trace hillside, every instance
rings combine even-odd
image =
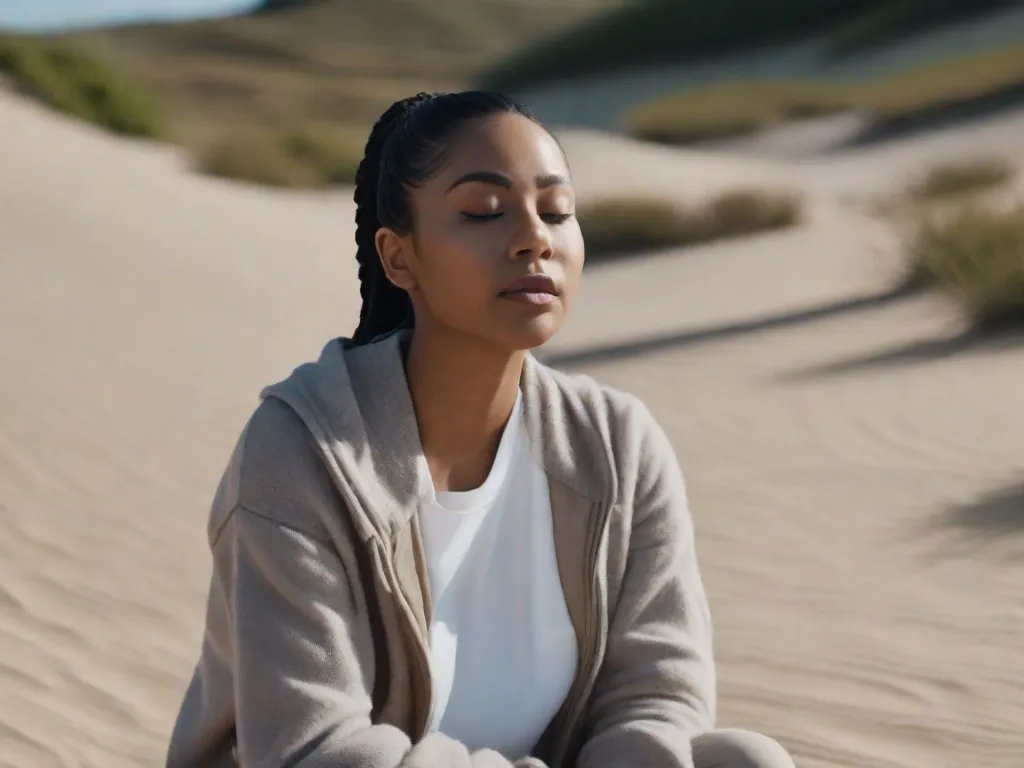
[[[475,73],[490,62],[575,23],[593,12],[617,5],[621,0],[386,0],[271,0],[262,10],[239,17],[181,23],[139,25],[74,33],[65,37],[128,67],[155,87],[177,116],[178,130],[187,140],[227,123],[270,124],[309,120],[364,124],[372,120],[391,101],[419,90],[457,88],[467,85]]]
[[[828,40],[831,56],[840,57],[934,27],[948,25],[1021,2],[1017,0],[875,0],[649,0],[637,0],[613,8],[523,46],[485,69],[479,79],[484,85],[504,90],[522,90],[561,80],[581,78],[636,67],[702,61],[743,50],[814,37]]]

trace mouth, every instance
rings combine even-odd
[[[559,289],[552,278],[544,274],[536,274],[520,277],[506,285],[499,293],[499,297],[528,304],[539,305],[546,305],[552,303],[559,294]]]

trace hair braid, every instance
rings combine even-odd
[[[430,94],[420,93],[395,103],[383,113],[371,130],[362,159],[357,169],[354,199],[356,206],[356,234],[358,273],[362,303],[359,322],[352,339],[355,344],[364,344],[381,334],[401,326],[411,320],[412,306],[407,293],[392,283],[386,276],[377,251],[375,237],[381,226],[378,213],[378,188],[384,147],[396,128],[402,124],[416,107],[432,98]]]

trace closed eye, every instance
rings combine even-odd
[[[566,222],[574,216],[574,214],[545,214],[541,216],[546,222],[554,224],[561,224]]]
[[[501,217],[504,214],[500,212],[485,214],[475,214],[463,212],[463,216],[470,221],[481,222],[492,221]],[[542,214],[541,217],[545,222],[556,225],[565,223],[575,215],[573,214]]]

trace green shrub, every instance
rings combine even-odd
[[[1008,182],[1016,174],[1013,168],[1005,159],[993,157],[978,158],[944,163],[932,168],[911,184],[908,191],[910,197],[923,201],[936,200],[988,190]]]
[[[738,237],[791,226],[800,221],[802,209],[800,199],[792,195],[750,189],[726,192],[699,206],[686,206],[657,197],[617,197],[602,199],[581,207],[578,216],[589,254],[595,256],[668,247],[694,245],[724,238]]]
[[[20,36],[0,36],[0,71],[8,76],[21,90],[58,110],[120,134],[156,138],[163,134],[163,111],[152,94],[123,72],[67,44]]]
[[[923,213],[911,243],[909,272],[921,282],[937,287],[957,301],[967,315],[977,326],[984,327],[1012,324],[1024,324],[1024,203],[1008,209],[998,210],[969,205],[944,214]]]
[[[354,184],[356,170],[362,155],[365,136],[358,130],[318,124],[278,130],[251,128],[231,131],[221,136],[200,153],[197,163],[199,170],[208,174],[262,185],[296,188],[322,188],[337,184]]]
[[[627,114],[625,127],[628,134],[639,139],[670,144],[685,144],[707,139],[724,138],[752,133],[788,119],[816,116],[841,111],[846,105],[837,96],[834,88],[813,83],[769,81],[748,81],[718,84],[658,99],[639,106]]]

